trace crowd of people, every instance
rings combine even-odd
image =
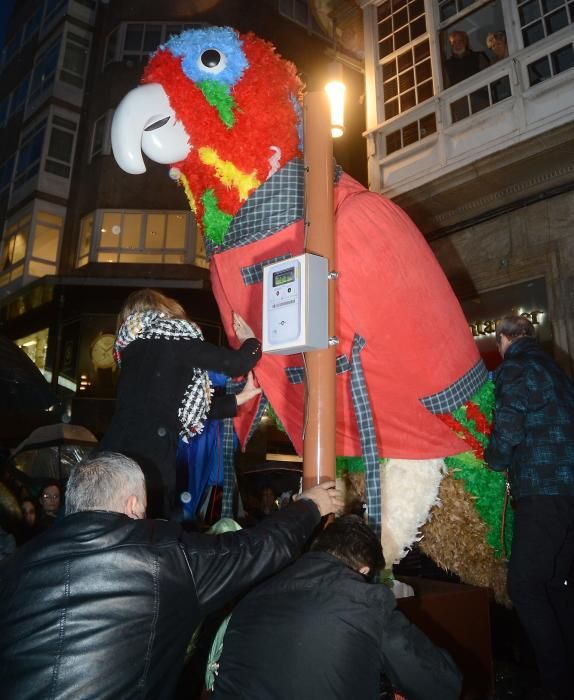
[[[115,353],[122,368],[116,410],[110,427],[95,451],[72,468],[63,494],[61,483],[45,481],[37,501],[27,495],[20,501],[21,523],[13,542],[1,540],[4,559],[0,564],[0,667],[3,699],[18,700],[37,698],[166,698],[180,697],[184,663],[200,630],[217,632],[202,620],[226,621],[217,634],[217,653],[207,661],[212,675],[207,685],[214,700],[233,698],[380,698],[382,678],[392,686],[395,696],[415,700],[454,700],[461,695],[462,675],[448,652],[438,646],[399,612],[393,592],[379,577],[386,563],[379,539],[359,515],[342,515],[344,501],[334,482],[322,483],[278,505],[271,490],[258,521],[245,528],[225,523],[208,533],[185,529],[177,515],[175,464],[178,439],[193,440],[207,419],[234,415],[243,403],[257,399],[260,392],[251,373],[261,354],[261,345],[243,319],[235,313],[236,350],[209,345],[178,303],[151,289],[130,294],[119,316]],[[496,412],[486,459],[493,470],[506,470],[515,507],[515,533],[509,567],[509,594],[536,654],[541,681],[550,698],[574,698],[574,603],[568,583],[574,559],[574,385],[535,341],[533,324],[521,317],[507,317],[497,324],[496,338],[503,361],[496,375]],[[213,395],[208,370],[248,378],[237,394]]]

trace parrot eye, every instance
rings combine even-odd
[[[148,132],[159,129],[169,122],[170,118],[169,116],[164,118],[163,118],[150,124],[144,128],[144,131]]]
[[[200,59],[202,64],[207,68],[216,68],[219,64],[222,58],[220,52],[214,49],[208,49],[202,53]]]

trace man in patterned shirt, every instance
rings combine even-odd
[[[508,575],[508,591],[519,618],[534,648],[542,684],[551,697],[562,699],[574,698],[574,592],[569,578],[574,560],[574,385],[550,356],[541,349],[535,338],[535,330],[530,321],[520,316],[507,316],[496,325],[496,340],[503,361],[496,373],[496,412],[489,445],[485,453],[486,460],[492,469],[499,471],[507,470],[515,509],[514,533]]]

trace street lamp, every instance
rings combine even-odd
[[[344,132],[344,115],[345,85],[342,78],[343,70],[342,64],[336,61],[331,61],[328,66],[328,81],[325,86],[325,90],[328,96],[329,100],[331,116],[331,137],[338,138],[342,136]]]

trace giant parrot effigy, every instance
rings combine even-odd
[[[509,517],[504,526],[505,477],[486,468],[483,457],[492,419],[493,389],[456,297],[426,241],[409,217],[389,200],[366,189],[336,167],[334,193],[337,281],[337,455],[337,475],[347,483],[348,493],[366,497],[369,520],[380,530],[387,562],[400,560],[416,540],[431,559],[469,583],[493,587],[498,600],[505,599],[505,548],[509,534]],[[113,118],[112,144],[116,161],[125,171],[135,174],[146,172],[142,152],[153,161],[171,165],[169,175],[183,187],[202,234],[210,264],[212,287],[230,343],[235,344],[231,310],[239,312],[261,338],[262,269],[265,264],[304,253],[304,189],[301,88],[294,65],[282,59],[271,44],[251,34],[241,35],[232,29],[215,27],[185,31],[159,47],[145,69],[141,85],[124,97]],[[243,446],[269,403],[299,454],[301,450],[304,413],[304,373],[301,355],[264,355],[254,370],[264,395],[258,405],[242,411],[234,424]]]

